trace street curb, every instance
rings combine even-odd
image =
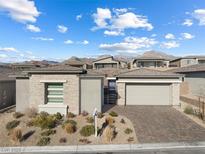
[[[193,149],[204,148],[205,150],[205,142],[188,142],[190,143],[184,142],[176,142],[172,143],[164,143],[144,144],[114,144],[94,145],[84,145],[64,146],[38,146],[18,147],[1,147],[0,149],[0,153],[5,153],[3,154],[10,153],[66,153],[86,153],[113,152],[128,152],[133,151],[137,152],[152,151],[161,151],[166,150],[170,151],[175,149],[176,150]]]

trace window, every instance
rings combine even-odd
[[[50,103],[63,103],[63,83],[47,83],[47,92],[46,90],[47,97],[47,101],[45,102]]]

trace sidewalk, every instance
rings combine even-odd
[[[113,152],[140,152],[159,151],[167,150],[165,151],[180,150],[189,150],[201,149],[205,152],[205,142],[197,142],[189,143],[179,142],[181,143],[175,142],[177,143],[170,143],[150,144],[124,144],[110,145],[112,144],[106,145],[85,145],[65,146],[48,146],[40,147],[36,146],[26,147],[1,147],[0,149],[0,153],[5,153],[3,154],[10,153],[59,153],[94,153]]]

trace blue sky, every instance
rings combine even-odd
[[[205,54],[205,0],[129,0],[111,0],[107,1],[95,0],[16,0],[0,0],[0,62],[9,62],[44,59],[53,60],[60,60],[68,58],[71,56],[88,57],[97,56],[103,54],[112,54],[137,55],[149,50],[155,50],[178,56],[182,56],[190,54]]]

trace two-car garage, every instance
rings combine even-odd
[[[160,71],[147,69],[143,68],[139,68],[141,69],[136,69],[131,71],[119,74],[116,79],[117,87],[118,100],[117,103],[119,105],[179,105],[179,86],[181,82],[181,75],[172,73],[168,73]]]
[[[138,83],[139,84],[133,83],[128,83],[130,84],[126,84],[126,105],[170,105],[170,90],[171,84],[167,83],[163,84],[157,83],[142,84]]]

